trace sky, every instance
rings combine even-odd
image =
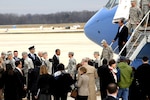
[[[98,10],[105,5],[108,0],[1,0],[0,5],[0,13],[7,13],[24,14],[29,14],[27,13],[34,14],[44,14],[55,13],[65,11],[81,11],[85,10],[94,11]]]

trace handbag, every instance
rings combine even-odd
[[[71,94],[69,95],[73,98],[76,98],[78,94],[78,89],[75,87],[72,91],[71,89]]]

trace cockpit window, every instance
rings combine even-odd
[[[110,9],[119,4],[119,0],[109,0],[107,4],[104,6],[109,9]]]

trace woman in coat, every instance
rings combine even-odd
[[[16,83],[17,79],[17,78],[15,74],[11,65],[12,64],[6,64],[6,71],[3,73],[1,82],[0,83],[0,89],[4,88],[4,100],[19,100],[17,98],[18,96],[17,89],[18,91],[17,86],[17,81]]]
[[[2,75],[4,71],[3,60],[4,59],[0,58],[0,83],[2,80]],[[0,89],[0,100],[2,100],[2,89]]]
[[[53,78],[50,74],[49,76],[47,69],[45,65],[42,65],[40,68],[40,75],[38,79],[37,86],[38,92],[37,90],[37,95],[35,96],[36,100],[38,97],[38,100],[51,100],[51,89],[53,81]]]
[[[89,84],[89,78],[86,74],[87,70],[85,67],[81,67],[80,69],[79,67],[79,74],[80,76],[77,82],[78,91],[78,95],[77,100],[87,100],[88,98],[89,92],[88,88]]]

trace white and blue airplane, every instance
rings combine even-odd
[[[111,45],[114,50],[114,51],[118,56],[118,58],[123,50],[120,52],[118,52],[117,47],[117,42],[113,43],[112,42],[117,33],[118,28],[118,24],[115,23],[119,20],[117,19],[123,18],[127,21],[129,17],[129,12],[131,5],[131,0],[109,0],[107,4],[102,8],[91,18],[89,20],[85,25],[84,28],[85,35],[91,40],[97,44],[100,45],[102,40],[104,39],[109,43],[107,44],[111,44]],[[144,16],[144,17],[140,23],[129,38],[128,41],[123,49],[126,47],[127,47],[127,55],[126,57],[130,59],[132,62],[132,66],[134,66],[136,68],[142,63],[141,60],[143,56],[146,56],[150,58],[150,31],[148,27],[142,28],[141,29],[141,25],[144,20],[146,20],[147,24],[148,22],[150,11]],[[131,42],[132,38],[133,38],[134,34],[137,29],[139,29],[140,33],[136,41],[135,42]],[[139,0],[137,0],[137,4],[139,4]],[[134,46],[134,45],[138,43],[138,46]]]

